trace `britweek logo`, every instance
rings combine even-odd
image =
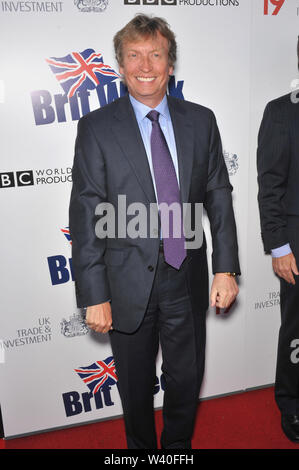
[[[74,281],[72,266],[72,258],[67,258],[62,255],[55,255],[47,258],[48,266],[52,285],[58,285],[66,283],[70,281],[70,280]],[[70,245],[71,245],[71,240],[69,231],[69,227],[65,227],[60,229],[63,234]]]
[[[103,360],[97,361],[88,366],[76,368],[75,371],[82,380],[84,384],[88,387],[89,391],[81,393],[74,391],[63,393],[62,395],[66,416],[69,417],[94,410],[102,409],[107,406],[113,406],[112,393],[115,384],[118,388],[118,382],[114,359],[112,355]],[[165,391],[165,380],[162,373],[160,380],[156,376],[156,383],[153,391],[153,395],[157,394],[160,390]]]
[[[62,394],[65,411],[67,417],[73,416],[81,413],[91,411],[92,408],[101,409],[105,406],[113,406],[114,404],[111,397],[111,387],[117,383],[117,377],[113,357],[109,357],[101,361],[97,361],[89,366],[75,369],[75,371],[91,391],[82,393],[82,395],[75,391],[64,393]]]
[[[96,53],[94,49],[86,49],[81,52],[73,52],[63,57],[52,57],[45,60],[63,89],[63,93],[52,95],[50,91],[46,90],[31,91],[31,98],[35,122],[36,126],[50,124],[57,122],[61,123],[65,122],[70,118],[74,121],[78,120],[84,115],[91,111],[91,102],[95,102],[101,107],[128,93],[124,84],[120,80],[120,75],[109,65],[104,63],[103,57],[101,53]],[[176,84],[174,76],[171,76],[168,87],[169,94],[178,98],[184,99],[182,90],[184,81],[180,81]]]

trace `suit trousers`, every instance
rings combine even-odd
[[[161,448],[191,448],[191,440],[198,401],[199,392],[204,370],[205,342],[205,312],[196,312],[192,306],[187,273],[189,259],[185,259],[180,269],[177,270],[166,263],[162,252],[160,252],[156,273],[148,305],[141,326],[132,335],[113,330],[109,333],[118,377],[118,386],[122,403],[126,430],[127,444],[129,449],[157,449],[157,441],[154,416],[153,397],[156,380],[156,359],[160,342],[162,355],[162,370],[164,381],[163,421],[164,425],[161,437]]]
[[[299,415],[299,276],[294,276],[296,283],[295,285],[290,284],[281,278],[280,282],[281,292],[280,291],[281,311],[281,325],[279,333],[276,375],[275,388],[275,396],[277,404],[282,413],[286,414]],[[297,227],[288,227],[288,233],[290,245],[297,262],[297,268],[299,265],[299,226]]]

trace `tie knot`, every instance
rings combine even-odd
[[[150,111],[147,115],[147,117],[150,121],[154,122],[158,122],[160,113],[158,111],[154,110]]]

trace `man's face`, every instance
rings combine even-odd
[[[120,68],[120,72],[124,77],[126,84],[131,95],[138,100],[147,105],[153,108],[161,102],[166,92],[169,77],[173,72],[173,67],[169,66],[168,57],[168,40],[158,32],[154,37],[141,38],[138,40],[130,42],[128,41],[123,43],[123,62]]]

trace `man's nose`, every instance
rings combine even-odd
[[[152,67],[151,65],[151,61],[149,57],[145,56],[141,58],[140,66],[141,70],[145,72],[150,71]]]

